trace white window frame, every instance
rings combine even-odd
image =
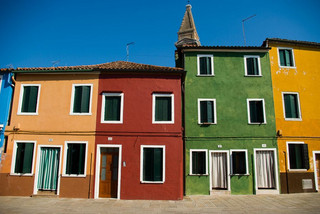
[[[65,141],[64,150],[64,154],[63,169],[62,176],[65,177],[86,177],[87,165],[88,143],[88,141]],[[84,174],[78,174],[80,175],[74,174],[66,174],[67,155],[68,152],[68,144],[85,144],[85,153],[84,170]]]
[[[212,54],[198,54],[197,57],[197,76],[214,76],[214,58]],[[211,67],[212,73],[207,75],[203,74],[200,74],[200,58],[203,57],[210,57],[211,59]]]
[[[15,140],[14,142],[12,158],[11,169],[10,175],[25,176],[33,176],[34,168],[35,155],[36,147],[36,141],[32,141],[26,140],[25,141],[21,140]],[[14,172],[15,168],[16,159],[17,147],[17,143],[33,143],[33,158],[32,162],[31,173],[16,173]]]
[[[286,143],[287,159],[287,163],[288,171],[307,171],[307,169],[291,169],[290,166],[290,159],[289,148],[289,144],[305,144],[305,142],[299,141],[301,142],[296,141],[292,142],[293,141],[287,141]],[[309,160],[310,162],[310,159]]]
[[[21,84],[20,93],[19,101],[18,112],[17,114],[20,115],[38,115],[38,111],[39,105],[40,96],[41,84]],[[31,113],[25,112],[21,112],[22,104],[23,100],[24,88],[26,86],[38,86],[37,102],[36,111],[37,112],[29,112]]]
[[[283,109],[284,119],[287,121],[302,121],[301,110],[300,102],[299,93],[297,92],[282,92],[282,99]],[[298,108],[299,112],[299,118],[286,118],[285,106],[284,95],[287,94],[293,94],[297,95]]]
[[[231,175],[238,176],[249,175],[248,159],[248,153],[247,149],[231,149],[230,152],[230,166],[231,164],[230,169]],[[232,154],[234,152],[245,152],[246,169],[246,173],[244,174],[233,174],[233,164],[232,159],[233,161]]]
[[[190,156],[189,165],[190,165],[189,168],[190,172],[189,170],[189,175],[205,176],[209,175],[208,174],[208,150],[206,149],[190,149],[189,158]],[[205,152],[205,158],[206,156],[205,165],[206,163],[205,168],[205,174],[193,174],[192,171],[193,170],[192,165],[192,152]]]
[[[294,53],[294,52],[293,48],[283,47],[277,47],[278,60],[278,64],[280,68],[296,68]],[[293,66],[281,66],[280,57],[280,55],[279,50],[291,50],[292,54]]]
[[[71,100],[70,111],[70,115],[92,115],[92,110],[91,112],[92,104],[92,96],[93,84],[72,84],[72,89]],[[77,86],[90,86],[90,93],[89,108],[89,112],[87,113],[75,113],[73,112],[74,104],[75,88]]]
[[[245,76],[252,77],[261,77],[262,75],[260,60],[260,56],[256,55],[245,55],[244,58],[245,75]],[[257,58],[258,60],[258,64],[259,74],[257,75],[249,75],[247,72],[247,58]]]
[[[320,151],[313,151],[313,159],[314,171],[315,187],[318,192],[319,190],[319,186],[318,181],[317,170],[316,159],[316,155],[320,155]]]
[[[102,100],[101,117],[101,123],[116,124],[122,124],[123,122],[123,116],[124,100],[124,93],[103,93],[102,96]],[[107,97],[108,96],[119,96],[121,98],[120,113],[120,120],[118,121],[112,121],[104,120],[105,110],[105,97]]]
[[[140,183],[164,183],[165,181],[165,167],[166,169],[165,160],[166,157],[165,152],[165,145],[141,145],[140,154]],[[162,177],[162,181],[144,181],[143,178],[143,149],[146,148],[162,148],[163,152],[163,160],[162,171],[163,175]]]
[[[248,124],[254,124],[252,125],[259,124],[267,124],[266,118],[265,107],[265,102],[263,98],[249,98],[251,99],[247,99],[247,108],[248,120]],[[249,106],[250,101],[262,101],[263,107],[263,112],[264,116],[263,114],[264,122],[262,123],[253,123],[251,122],[250,113],[250,104]]]
[[[198,101],[198,124],[217,124],[216,106],[216,99],[206,98],[199,98]],[[201,115],[200,102],[202,101],[213,101],[214,115],[214,119],[213,123],[201,123]]]
[[[172,93],[153,93],[152,96],[152,123],[155,124],[174,124],[174,111],[175,113],[174,104],[174,94]],[[156,98],[159,97],[170,97],[171,99],[171,121],[157,121],[156,122],[155,117],[156,111],[155,113],[156,102]]]

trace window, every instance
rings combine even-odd
[[[280,66],[285,67],[292,67],[296,66],[294,64],[294,60],[293,49],[291,48],[278,48],[279,60],[279,62]]]
[[[248,120],[249,124],[259,124],[266,123],[264,106],[264,99],[247,99],[248,115]]]
[[[102,107],[101,122],[104,123],[122,123],[123,121],[123,93],[103,93],[102,96]]]
[[[153,121],[153,123],[174,123],[174,95],[172,94],[153,94],[153,108],[152,112],[153,116],[152,115]]]
[[[190,152],[190,174],[193,175],[206,175],[207,173],[207,150],[193,149],[191,149]]]
[[[141,146],[141,166],[140,181],[144,183],[149,183],[147,182],[156,183],[163,183],[165,180],[165,146]]]
[[[247,175],[248,173],[248,165],[247,154],[247,150],[231,150],[231,166],[232,174],[235,175]]]
[[[309,160],[308,149],[308,145],[303,143],[304,142],[289,142],[288,141],[287,146],[289,165],[289,169],[304,169],[308,170],[309,168]]]
[[[197,55],[197,66],[198,66],[197,70],[198,70],[197,74],[200,76],[212,76],[214,75],[213,62],[213,55]]]
[[[40,93],[40,85],[38,84],[33,85],[29,84],[22,84],[21,86],[20,97],[19,106],[19,110],[18,114],[29,115],[34,115],[38,114],[39,95]]]
[[[77,175],[77,176],[81,175],[85,176],[86,174],[86,158],[87,142],[66,142],[65,150],[65,154],[64,169],[65,175]]]
[[[299,95],[298,93],[294,93],[284,92],[282,93],[283,97],[284,116],[286,120],[301,120],[300,105],[299,99]]]
[[[70,114],[73,115],[86,115],[91,114],[91,102],[92,88],[92,84],[85,84],[83,85],[73,84],[72,93],[72,97]]]
[[[32,175],[33,167],[34,148],[35,142],[15,142],[13,156],[11,173],[13,174],[17,174]]]
[[[216,124],[216,100],[214,99],[198,99],[198,123],[201,124]]]
[[[8,137],[9,136],[4,136],[3,150],[3,153],[7,153]]]
[[[245,71],[245,75],[248,76],[261,76],[260,59],[260,57],[258,56],[244,56]]]

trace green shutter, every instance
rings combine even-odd
[[[251,58],[246,58],[247,66],[247,75],[259,75],[259,71],[258,58],[254,57],[249,57]]]
[[[213,108],[213,101],[206,101],[207,107],[207,122],[212,123],[213,123],[214,119]]]
[[[192,174],[205,174],[206,172],[206,156],[205,158],[206,153],[201,151],[202,152],[194,151],[196,152],[192,152]]]
[[[212,63],[211,61],[211,57],[201,57],[199,58],[200,64],[200,74],[203,75],[210,75],[212,74],[211,63]]]
[[[291,50],[285,50],[285,61],[286,61],[285,65],[288,66],[293,66],[292,54]]]
[[[190,173],[195,174],[199,174],[198,171],[199,171],[198,166],[199,166],[198,161],[198,154],[200,153],[196,152],[192,152],[192,172]]]
[[[285,113],[286,118],[299,118],[300,113],[299,110],[297,96],[296,94],[284,94]]]
[[[235,174],[246,174],[246,161],[245,152],[240,151],[238,152],[232,152],[232,173]]]
[[[24,86],[24,89],[22,103],[21,112],[30,113],[35,113],[36,111],[37,105],[38,87],[39,86]]]
[[[155,120],[158,121],[171,121],[172,119],[172,104],[171,97],[156,97],[155,114]]]
[[[163,176],[162,172],[163,170],[163,149],[161,148],[144,148],[143,151],[143,180],[146,181],[161,181],[163,180]]]
[[[89,86],[75,86],[74,95],[74,101],[73,112],[76,113],[89,113],[90,99],[90,94],[91,87]]]
[[[309,163],[309,159],[308,148],[308,144],[302,144],[302,159],[303,159],[302,163],[302,167],[303,169],[307,169],[308,170],[310,168]]]
[[[280,64],[282,66],[286,66],[285,57],[285,50],[279,50]]]
[[[263,103],[262,101],[261,101],[251,101],[249,102],[250,110],[250,122],[253,123],[263,123],[264,121]]]
[[[32,165],[33,155],[34,144],[32,143],[17,143],[17,148],[16,157],[15,168],[14,172],[17,173],[31,173],[32,169]]]
[[[107,121],[120,121],[121,96],[105,96],[105,115],[104,119]]]
[[[75,174],[79,175],[80,174],[84,174],[85,155],[85,144],[76,144],[78,143],[73,144],[69,143],[71,144],[68,144],[67,156],[66,173],[67,174]]]
[[[203,123],[213,123],[214,121],[214,110],[213,101],[200,101],[200,122]]]

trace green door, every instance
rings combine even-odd
[[[59,169],[60,149],[61,148],[57,148],[43,147],[45,148],[41,148],[40,159],[39,171],[38,178],[38,185],[37,183],[38,190],[45,190],[56,191],[57,189],[58,173]]]

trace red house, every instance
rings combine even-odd
[[[183,149],[181,107],[181,87],[184,70],[179,68],[164,67],[118,61],[100,65],[98,69],[101,73],[99,79],[97,121],[96,126],[96,148],[94,186],[94,198],[141,199],[153,199],[174,200],[183,199]]]

